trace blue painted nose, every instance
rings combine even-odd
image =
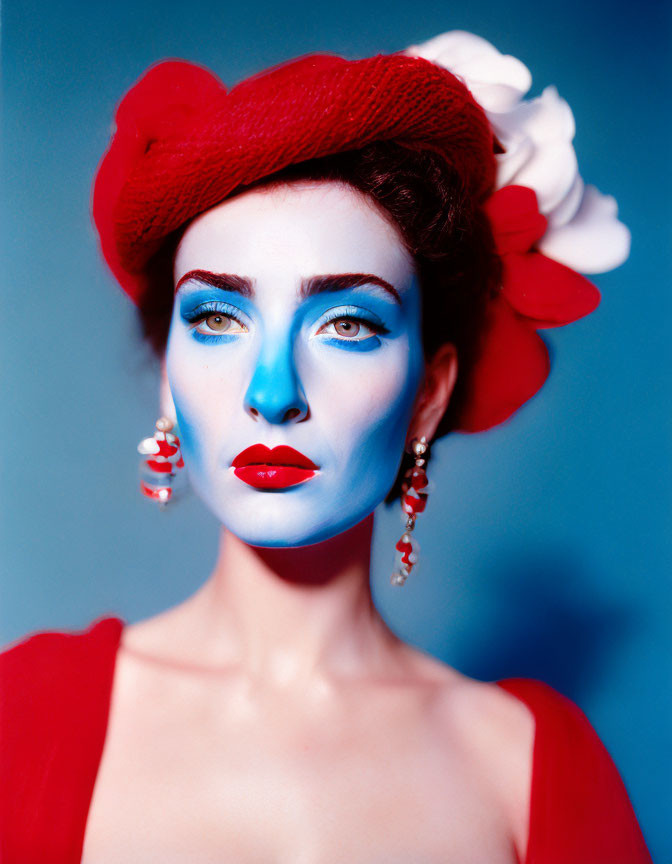
[[[260,415],[269,423],[280,424],[292,421],[298,422],[308,417],[308,404],[295,367],[291,343],[288,339],[286,344],[274,348],[265,346],[262,350],[249,386],[245,395],[245,408],[256,420]]]

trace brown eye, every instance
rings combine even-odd
[[[210,329],[217,332],[225,332],[231,325],[231,319],[227,316],[218,313],[218,314],[211,315],[205,319],[205,322]]]
[[[334,317],[321,326],[316,335],[321,334],[331,336],[338,341],[365,342],[371,342],[375,335],[389,332],[385,326],[371,323],[354,315],[345,314],[341,317]]]
[[[334,328],[339,335],[346,336],[354,336],[358,335],[360,328],[360,323],[347,319],[341,319],[334,322]]]
[[[234,314],[225,312],[217,309],[213,310],[207,309],[192,323],[192,328],[194,332],[203,336],[210,336],[212,340],[219,336],[226,336],[228,337],[241,335],[248,332],[248,329]]]

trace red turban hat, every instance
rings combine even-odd
[[[486,209],[504,266],[502,292],[489,304],[481,353],[470,380],[470,397],[458,424],[462,431],[480,431],[505,420],[539,389],[549,373],[548,351],[535,328],[563,324],[591,311],[600,300],[596,289],[580,275],[538,253],[533,246],[543,233],[547,220],[539,213],[533,190],[513,185],[493,193],[496,170],[493,131],[485,113],[460,78],[430,60],[398,53],[351,61],[333,55],[315,54],[292,60],[248,78],[228,91],[210,71],[185,61],[165,61],[152,66],[128,92],[116,111],[116,131],[96,175],[93,197],[93,214],[105,260],[126,293],[137,304],[142,300],[153,258],[171,236],[191,219],[245,186],[291,164],[389,139],[413,149],[432,149],[459,173],[468,192]]]

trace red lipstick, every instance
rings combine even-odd
[[[245,449],[235,457],[232,463],[235,475],[250,486],[261,489],[276,489],[289,487],[300,483],[313,477],[318,466],[302,453],[286,445],[280,445],[271,449],[262,444],[255,444]]]

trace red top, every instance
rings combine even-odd
[[[0,860],[5,864],[80,864],[88,811],[105,740],[116,655],[124,622],[114,616],[96,620],[80,633],[40,632],[0,652]],[[546,685],[531,679],[507,679],[496,683],[527,705],[536,719],[531,798],[529,845],[524,864],[652,864],[622,779],[604,746],[578,706]]]

